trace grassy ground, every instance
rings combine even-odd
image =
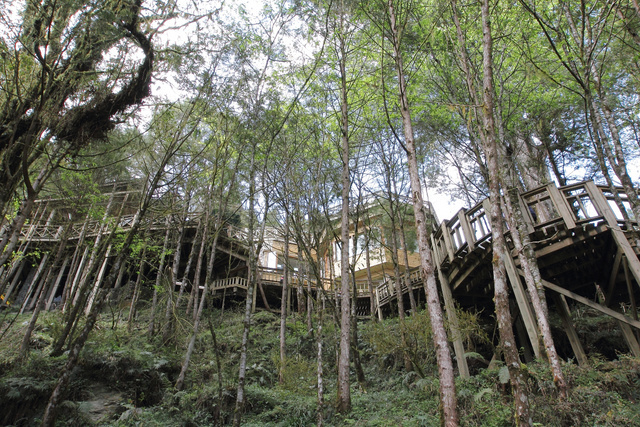
[[[184,390],[176,393],[173,386],[181,365],[189,324],[184,317],[180,318],[171,341],[163,343],[160,334],[151,337],[147,331],[147,311],[142,311],[131,331],[124,322],[127,313],[107,310],[90,338],[75,371],[59,416],[59,425],[173,426],[223,425],[231,419],[234,404],[242,323],[239,311],[228,310],[223,314],[216,310],[205,313],[216,331],[223,383],[219,382],[215,348],[207,321],[200,332]],[[360,324],[360,349],[366,382],[360,385],[352,378],[352,413],[344,415],[334,413],[337,330],[327,322],[323,332],[325,404],[322,412],[326,425],[383,426],[439,426],[438,383],[425,315],[421,313],[404,325],[410,345],[408,350],[422,375],[404,371],[398,337],[400,326],[397,320]],[[243,420],[244,425],[305,426],[315,424],[317,414],[316,385],[316,339],[308,336],[306,324],[293,318],[289,320],[284,384],[278,384],[279,353],[278,344],[279,317],[267,312],[259,312],[254,316],[250,342],[246,392],[247,405]],[[567,400],[559,400],[546,364],[537,362],[525,366],[534,423],[543,426],[597,425],[602,426],[638,425],[640,417],[640,360],[620,354],[616,360],[608,361],[598,356],[590,357],[590,367],[579,367],[572,363],[565,363],[564,371],[571,388]],[[32,350],[27,361],[18,364],[15,357],[29,315],[17,316],[0,344],[0,425],[37,425],[47,399],[66,361],[66,355],[52,359],[48,353],[62,326],[60,313],[43,313],[32,339]],[[491,369],[475,368],[471,379],[457,381],[458,407],[462,425],[470,426],[514,426],[512,398],[504,371],[499,365]],[[2,329],[14,317],[8,313],[1,313]],[[103,413],[96,409],[102,402],[111,402]],[[486,339],[476,330],[475,340]]]

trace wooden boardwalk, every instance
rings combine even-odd
[[[632,353],[640,357],[640,346],[632,329],[640,329],[635,303],[640,295],[640,262],[638,258],[638,220],[624,215],[630,211],[627,195],[620,188],[610,189],[587,181],[559,188],[550,184],[520,195],[520,203],[546,288],[550,311],[560,316],[575,356],[581,363],[587,359],[571,321],[568,300],[576,301],[615,319]],[[450,321],[455,314],[454,306],[491,313],[493,306],[491,231],[487,215],[488,199],[469,209],[461,209],[452,219],[442,222],[432,236],[432,249],[444,305]],[[520,346],[526,346],[535,357],[540,355],[537,325],[524,285],[518,258],[507,230],[506,236],[512,255],[504,259],[513,297],[513,312]],[[246,231],[229,225],[224,231],[219,249],[240,262],[226,277],[212,281],[209,286],[215,297],[246,295],[248,283],[241,264],[246,263]],[[70,243],[109,232],[115,227],[121,232],[126,231],[133,221],[133,192],[114,193],[115,205],[122,206],[118,218],[105,226],[105,220],[82,218],[70,225],[67,238]],[[54,211],[65,212],[63,201],[44,201],[34,215],[34,220],[22,229],[21,240],[34,246],[59,240],[64,227],[54,220]],[[361,317],[371,317],[371,299],[375,301],[376,315],[381,318],[394,312],[397,301],[393,277],[375,285],[372,294],[366,282],[356,282],[356,314]],[[260,268],[253,305],[277,310],[280,306],[283,270]],[[321,283],[291,274],[291,290],[288,299],[290,306],[305,303],[297,300],[298,288],[317,299],[321,296],[337,302],[336,284],[326,279]],[[416,297],[424,297],[420,270],[411,270],[408,279],[401,278],[403,299],[412,288]],[[158,233],[177,225],[162,218],[149,222],[145,227]],[[463,343],[454,344],[458,361],[465,361]],[[196,222],[188,225],[192,239],[195,232]]]
[[[638,220],[625,218],[617,204],[622,203],[630,213],[628,198],[621,189],[611,190],[588,181],[559,188],[552,184],[522,194],[520,198],[529,232],[540,267],[550,309],[560,316],[575,356],[580,363],[586,362],[586,356],[571,320],[567,298],[586,305],[616,320],[631,353],[640,357],[640,347],[631,328],[640,329],[636,308],[636,303],[640,290],[640,263],[638,259]],[[491,231],[487,214],[489,201],[485,200],[470,209],[462,209],[452,220],[444,221],[432,236],[432,247],[445,307],[449,313],[454,305],[478,310],[493,307]],[[527,341],[535,356],[540,356],[537,323],[523,283],[523,276],[516,252],[511,244],[511,256],[504,260],[517,310],[514,314],[517,322],[521,342]],[[381,311],[396,299],[393,283],[388,281],[379,285],[376,291]],[[412,271],[410,280],[413,288],[421,288],[420,271]],[[464,361],[464,348],[458,343],[457,360]],[[403,290],[407,293],[407,287],[403,282]],[[507,242],[512,243],[507,231]]]

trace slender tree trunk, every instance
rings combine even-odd
[[[508,191],[506,200],[507,210],[510,221],[511,234],[524,274],[532,305],[536,314],[537,321],[548,360],[550,364],[556,386],[562,398],[566,398],[567,386],[560,364],[560,360],[555,347],[548,319],[548,311],[540,272],[535,254],[524,220],[523,213],[520,208],[518,190],[513,188]]]
[[[45,284],[40,294],[26,331],[22,341],[19,353],[19,360],[25,360],[29,350],[29,345],[30,339],[40,313],[43,308],[44,308],[47,295],[48,295],[47,288],[53,287],[53,281],[50,286],[45,285],[50,281],[48,274],[44,281]],[[50,272],[59,264],[63,256],[66,246],[68,231],[71,228],[67,226],[61,238],[55,258],[52,264]]]
[[[421,259],[421,272],[425,287],[426,301],[432,328],[440,381],[440,394],[442,413],[442,423],[447,426],[458,426],[457,402],[453,364],[443,320],[442,309],[439,298],[427,227],[427,220],[420,181],[410,109],[408,98],[398,32],[393,1],[389,0],[388,5],[396,69],[398,75],[400,108],[402,118],[407,158],[413,202],[419,251]]]
[[[483,0],[481,6],[483,37],[483,99],[484,103],[482,112],[483,128],[481,133],[485,148],[485,154],[489,176],[489,187],[491,207],[490,218],[492,230],[494,293],[494,298],[502,348],[506,364],[508,368],[513,391],[518,425],[532,425],[532,420],[529,413],[529,404],[512,326],[512,321],[509,309],[509,300],[504,261],[509,255],[504,237],[503,220],[500,199],[500,186],[498,154],[494,117],[494,94],[493,77],[492,38],[489,15],[490,16],[489,0]]]
[[[345,17],[344,2],[341,2],[340,19],[340,34],[339,38],[340,50],[339,67],[341,86],[341,149],[342,171],[341,179],[342,189],[341,238],[341,294],[340,303],[341,313],[339,354],[338,365],[337,408],[338,413],[348,413],[351,409],[350,380],[349,375],[351,339],[351,326],[349,272],[349,201],[350,185],[349,152],[349,125],[346,66],[346,51],[344,29],[344,21]]]
[[[201,226],[202,224],[199,222],[196,228],[196,232],[193,238],[192,242],[189,256],[185,270],[183,274],[179,293],[176,302],[176,309],[180,306],[185,288],[188,281],[189,274],[196,254],[197,247],[197,243],[200,236]]]
[[[323,308],[317,311],[319,314],[316,338],[317,350],[317,426],[322,427],[324,424],[324,395],[323,362]]]
[[[146,262],[146,249],[147,251],[146,239],[141,254],[138,272],[130,304],[130,308],[128,318],[128,330],[132,331],[137,307],[137,302],[139,297],[144,269],[144,266]]]
[[[237,395],[233,423],[233,427],[240,427],[245,403],[245,398],[244,393],[246,370],[248,341],[251,323],[251,316],[253,301],[253,296],[257,281],[257,258],[258,254],[255,247],[254,237],[256,222],[255,204],[256,192],[256,172],[255,167],[256,149],[255,144],[252,149],[252,153],[250,169],[249,214],[248,240],[249,248],[249,264],[247,294],[245,304],[245,309],[243,323],[243,333],[241,341]]]
[[[170,220],[170,216],[167,216],[165,224],[167,228],[165,234],[162,250],[160,257],[159,266],[157,272],[156,280],[153,293],[152,304],[148,329],[149,335],[151,336],[155,335],[156,330],[155,325],[155,314],[157,309],[158,297],[158,290],[161,289],[162,279],[164,276],[166,257],[171,231]]]
[[[170,270],[170,276],[167,302],[165,310],[163,334],[162,339],[164,343],[169,343],[173,329],[173,318],[172,314],[177,306],[177,302],[174,298],[174,292],[179,271],[181,258],[182,246],[186,225],[186,213],[187,215],[189,201],[187,201],[184,213],[181,219],[181,227],[179,232],[172,264],[172,268]]]
[[[367,282],[370,298],[370,316],[372,321],[377,321],[376,310],[375,291],[373,287],[373,283],[371,270],[370,253],[370,249],[369,247],[371,242],[370,237],[371,230],[367,228],[367,237],[365,245],[365,260],[367,276]]]
[[[286,367],[286,331],[287,305],[288,286],[289,276],[289,216],[288,211],[285,214],[285,225],[284,250],[283,273],[282,282],[281,305],[280,328],[280,355],[279,378],[279,382],[282,386],[284,382],[284,374]]]
[[[194,321],[193,330],[187,349],[180,373],[175,385],[175,389],[179,391],[182,390],[192,354],[195,347],[195,343],[199,329],[202,314],[208,292],[208,282],[205,281],[204,289],[197,308],[197,310]],[[214,257],[217,249],[217,245],[219,233],[216,232],[215,235],[212,247],[212,251],[214,252]]]

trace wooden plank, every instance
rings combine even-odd
[[[631,353],[636,357],[640,357],[640,346],[633,332],[628,324],[621,322],[619,322],[623,336],[628,346]]]
[[[470,252],[475,249],[475,241],[474,243],[475,238],[471,228],[471,226],[465,211],[464,208],[458,212],[458,218],[461,225],[464,236]]]
[[[553,293],[557,309],[562,321],[564,329],[568,337],[575,356],[580,366],[588,366],[588,361],[587,356],[581,343],[572,321],[569,307],[564,296],[557,293]]]
[[[536,319],[532,308],[526,295],[514,262],[512,256],[506,255],[504,261],[505,266],[513,292],[525,326],[525,328],[535,354],[536,358],[541,358],[541,351],[539,343],[539,337]]]
[[[566,199],[560,192],[553,182],[547,185],[547,190],[551,199],[562,218],[567,228],[570,230],[576,227],[574,216]]]
[[[607,302],[611,300],[612,294],[615,287],[615,282],[619,269],[622,258],[622,250],[618,249],[615,257],[612,269],[609,280],[607,293],[606,298]]]
[[[453,245],[449,231],[449,229],[447,226],[445,221],[442,221],[441,225],[442,235],[444,240],[447,253],[448,254],[449,262],[453,262],[455,258],[454,254]]]
[[[631,305],[632,316],[634,320],[638,320],[638,318],[635,297],[633,291],[631,280],[629,275],[628,262],[625,261],[623,264],[624,273],[626,285],[627,285],[627,289]]]
[[[449,282],[447,280],[444,274],[438,268],[438,273],[446,311],[453,340],[453,345],[459,373],[462,378],[470,378],[469,368],[466,359],[464,345],[461,337],[458,319],[455,310],[455,306]]]
[[[632,319],[603,305],[594,302],[580,295],[574,293],[568,290],[543,279],[542,280],[542,284],[547,288],[581,303],[610,316],[637,329],[640,329],[640,322]],[[521,274],[524,274],[520,271]]]

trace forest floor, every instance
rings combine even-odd
[[[227,424],[232,417],[236,393],[242,318],[239,309],[213,310],[206,313],[183,391],[175,391],[173,385],[180,370],[190,326],[184,315],[176,318],[169,342],[162,342],[162,333],[150,335],[147,329],[148,310],[141,310],[130,330],[126,322],[128,309],[113,309],[105,311],[89,339],[73,375],[58,415],[58,425],[149,426],[201,426]],[[325,425],[384,426],[439,426],[437,369],[424,312],[409,317],[403,328],[410,343],[406,349],[417,368],[413,373],[404,371],[402,352],[398,339],[401,326],[396,319],[359,323],[359,348],[365,380],[359,384],[354,373],[352,380],[352,411],[345,415],[334,412],[337,330],[326,316],[322,333],[325,397],[323,412]],[[279,316],[268,312],[254,314],[249,346],[246,394],[247,402],[242,425],[306,426],[315,424],[317,413],[317,339],[309,334],[303,316],[290,316],[287,326],[287,357],[283,384],[278,383],[279,353]],[[589,425],[608,426],[637,425],[640,418],[640,360],[621,353],[612,361],[592,351],[588,367],[580,367],[570,360],[563,367],[570,389],[567,399],[559,399],[546,363],[534,362],[524,366],[534,423],[541,426],[566,426]],[[37,426],[49,396],[66,362],[66,354],[55,358],[47,354],[62,329],[60,312],[42,313],[31,341],[29,358],[20,364],[15,358],[30,314],[19,315],[5,311],[0,314],[0,334],[12,320],[11,327],[0,340],[0,425]],[[498,364],[489,365],[479,353],[469,353],[473,376],[469,379],[457,381],[458,408],[462,426],[514,426],[512,398],[505,369]],[[214,347],[209,319],[219,345]],[[217,355],[220,361],[222,375],[218,376]]]

